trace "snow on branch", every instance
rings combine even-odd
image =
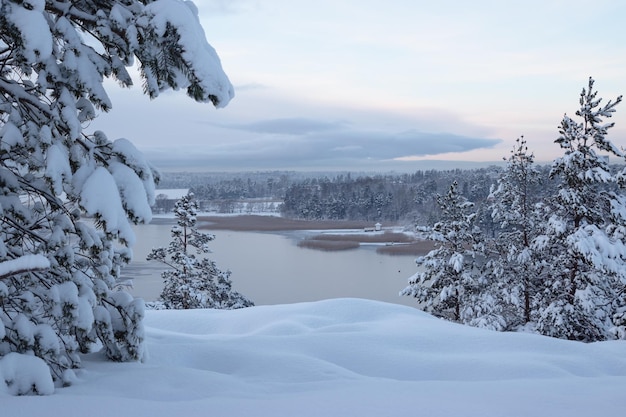
[[[18,274],[28,272],[32,272],[44,270],[50,267],[50,262],[44,255],[25,255],[16,259],[0,262],[0,280]]]

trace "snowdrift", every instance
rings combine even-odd
[[[146,319],[148,358],[145,363],[118,364],[104,361],[99,354],[88,355],[78,379],[71,387],[57,388],[52,396],[14,397],[0,389],[3,416],[51,415],[90,416],[285,416],[556,416],[621,415],[626,384],[626,342],[618,341],[585,344],[520,333],[499,333],[461,326],[436,319],[413,308],[361,299],[334,299],[310,303],[256,307],[238,310],[148,311]]]

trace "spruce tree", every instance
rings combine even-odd
[[[457,322],[463,322],[467,313],[466,309],[471,307],[468,302],[479,291],[479,287],[483,285],[477,272],[477,258],[482,252],[482,244],[479,231],[475,226],[475,214],[472,203],[459,194],[457,181],[454,181],[446,196],[437,195],[437,201],[442,212],[441,220],[434,225],[428,237],[435,242],[436,247],[426,255],[417,259],[416,263],[421,270],[409,279],[409,285],[399,294],[415,297],[420,308],[436,316]]]
[[[239,293],[233,290],[229,271],[224,272],[217,268],[216,263],[205,256],[210,252],[208,244],[216,236],[201,232],[196,228],[198,207],[192,193],[176,202],[174,212],[178,223],[171,230],[171,240],[167,248],[162,247],[153,249],[146,259],[159,261],[169,268],[162,273],[164,287],[159,298],[166,309],[187,309],[202,308],[233,309],[254,306],[252,302]]]
[[[612,320],[624,305],[623,292],[626,275],[626,247],[624,243],[626,227],[626,199],[622,191],[624,174],[615,174],[610,170],[608,158],[615,157],[623,163],[624,155],[607,137],[608,130],[615,124],[603,122],[605,118],[611,117],[622,96],[603,105],[594,88],[594,80],[590,78],[587,87],[581,91],[576,121],[565,114],[560,127],[560,136],[556,141],[564,151],[563,156],[554,160],[550,176],[558,182],[556,195],[550,199],[543,233],[535,239],[533,246],[542,252],[542,258],[550,265],[542,273],[542,290],[539,294],[540,312],[538,319],[538,330],[543,334],[561,338],[585,341],[603,340],[611,337]]]
[[[502,317],[505,330],[528,324],[536,320],[536,312],[535,299],[540,287],[539,277],[544,266],[542,261],[534,251],[532,244],[540,229],[540,225],[544,220],[541,208],[539,187],[541,180],[540,174],[534,163],[534,155],[529,152],[525,139],[521,137],[517,141],[507,161],[506,168],[491,191],[489,198],[492,217],[498,228],[495,238],[490,242],[488,260],[485,266],[485,273],[490,284],[488,290],[493,298],[498,300],[498,310]]]
[[[111,110],[112,103],[103,86],[104,78],[113,78],[126,87],[133,83],[126,69],[137,58],[146,93],[154,98],[167,88],[184,88],[194,100],[225,106],[232,96],[232,86],[223,72],[217,56],[207,43],[194,6],[190,3],[176,0],[138,1],[103,1],[0,0],[0,269],[0,356],[13,352],[39,356],[49,365],[53,377],[60,385],[74,380],[72,369],[80,367],[80,354],[100,345],[109,359],[121,361],[142,359],[143,355],[143,302],[114,289],[122,266],[129,262],[134,235],[128,221],[147,221],[151,215],[149,204],[154,198],[155,171],[127,139],[109,140],[103,132],[88,132],[86,128],[99,112]],[[35,258],[37,265],[28,265]]]

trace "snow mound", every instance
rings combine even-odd
[[[620,399],[626,387],[626,343],[619,341],[585,344],[520,333],[500,333],[466,327],[439,320],[413,308],[361,299],[335,299],[318,302],[256,307],[237,310],[147,310],[145,320],[149,358],[143,363],[119,364],[102,361],[99,355],[89,355],[77,382],[71,387],[58,389],[54,396],[38,397],[36,402],[22,401],[20,397],[2,397],[3,413],[33,415],[37,412],[78,416],[88,409],[91,416],[127,415],[156,417],[173,415],[204,416],[209,409],[217,415],[302,416],[347,416],[416,415],[439,416],[618,415],[622,412]]]
[[[33,356],[11,352],[0,358],[0,393],[5,392],[12,395],[30,395],[34,394],[43,395],[48,395],[54,393],[54,384],[50,372],[46,363],[40,358]],[[2,415],[18,415],[17,410],[15,414],[10,412]]]
[[[153,311],[147,317],[147,326],[153,328],[153,337],[174,336],[191,348],[187,355],[167,359],[168,349],[157,343],[149,348],[153,360],[166,360],[177,366],[199,368],[218,373],[243,376],[255,374],[265,380],[304,382],[342,378],[378,377],[407,381],[489,381],[532,378],[556,378],[578,376],[626,375],[626,347],[625,343],[584,344],[520,333],[500,333],[472,328],[440,320],[413,308],[359,299],[335,299],[320,302],[273,306],[262,306],[232,314],[225,311]],[[212,341],[211,352],[193,349],[198,340]],[[606,363],[607,353],[620,353],[615,359],[619,361]]]

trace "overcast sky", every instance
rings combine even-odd
[[[165,93],[153,102],[141,95],[141,83],[124,92],[113,83],[107,84],[114,109],[93,124],[112,138],[127,137],[159,167],[215,170],[298,169],[407,169],[423,167],[412,160],[497,161],[508,155],[516,139],[523,134],[538,161],[550,161],[562,152],[554,143],[563,114],[574,116],[580,92],[592,75],[600,95],[608,100],[626,92],[626,1],[532,0],[519,1],[454,0],[195,0],[208,42],[216,49],[235,89],[235,99],[223,110],[195,103],[182,92]],[[626,104],[619,106],[610,138],[619,146],[626,146]]]

